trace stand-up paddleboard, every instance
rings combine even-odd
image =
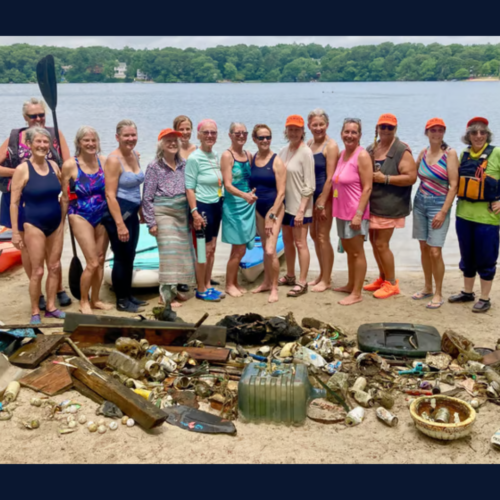
[[[240,270],[245,279],[249,282],[254,282],[264,270],[264,252],[260,237],[255,237],[255,245],[253,249],[249,250],[247,249],[245,254],[240,263]],[[277,242],[277,254],[279,258],[284,254],[284,245],[281,230]]]
[[[134,262],[134,266],[132,282],[132,287],[137,288],[143,288],[159,286],[159,256],[156,238],[149,234],[149,228],[145,225],[141,225],[139,239],[136,251],[136,256]],[[112,258],[106,262],[104,270],[104,281],[111,286],[112,282],[111,276],[113,264]]]

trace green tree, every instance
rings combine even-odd
[[[468,72],[465,68],[461,68],[456,72],[454,76],[456,79],[463,80],[469,78],[469,70]]]
[[[237,69],[235,65],[231,63],[226,63],[224,66],[224,77],[229,80],[234,80],[237,73]]]

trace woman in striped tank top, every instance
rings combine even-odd
[[[426,307],[430,309],[437,309],[443,304],[442,291],[442,286],[445,270],[442,251],[450,221],[450,209],[457,192],[458,180],[458,157],[456,151],[448,146],[443,139],[446,129],[444,121],[439,118],[433,118],[426,123],[425,133],[428,137],[430,146],[422,150],[417,160],[418,170],[418,176],[421,181],[414,200],[413,221],[413,238],[419,240],[421,251],[421,260],[425,278],[425,284],[423,289],[411,297],[416,300],[433,297]],[[433,293],[433,278],[436,285]]]

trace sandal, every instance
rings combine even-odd
[[[479,313],[485,312],[489,310],[491,308],[491,304],[490,299],[486,300],[482,299],[479,299],[474,305],[472,309],[472,312]]]
[[[469,293],[462,291],[459,294],[453,295],[448,298],[448,302],[453,303],[457,303],[470,302],[475,300],[475,295],[472,291],[472,293]]]
[[[431,301],[426,305],[426,308],[431,309],[436,309],[440,308],[444,303],[444,300],[442,300],[437,302]]]
[[[307,283],[303,285],[301,283],[297,282],[296,282],[294,286],[296,286],[300,288],[300,290],[293,290],[295,289],[290,290],[287,294],[287,296],[292,297],[297,297],[306,293],[308,289],[308,287]]]
[[[278,279],[278,286],[295,286],[296,284],[296,278],[295,276],[291,277],[287,275],[286,275]]]
[[[420,291],[412,295],[412,299],[415,300],[421,300],[427,298],[428,298],[434,295],[433,292],[425,293],[427,292]]]

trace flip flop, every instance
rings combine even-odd
[[[420,300],[431,297],[434,295],[432,292],[426,293],[420,291],[412,295],[412,299],[415,300]]]
[[[430,301],[426,306],[426,308],[431,309],[437,309],[441,307],[444,303],[444,300],[440,300],[442,301],[436,302]]]

